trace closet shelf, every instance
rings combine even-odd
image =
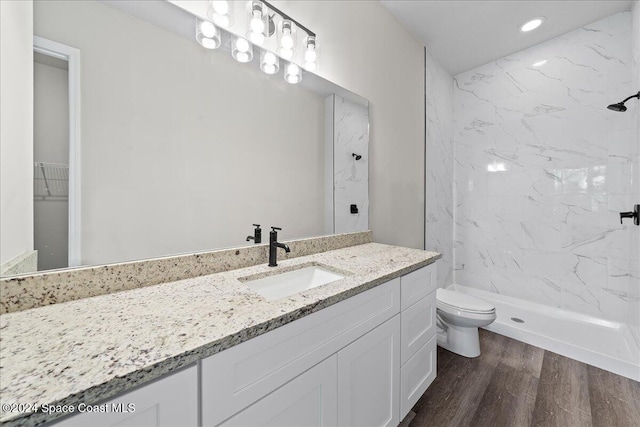
[[[34,199],[42,200],[53,199],[64,199],[68,198],[69,186],[69,166],[65,164],[61,164],[42,162],[34,162]]]

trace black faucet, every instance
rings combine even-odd
[[[286,254],[290,252],[290,248],[285,244],[281,243],[277,241],[277,231],[282,229],[277,227],[270,227],[273,229],[270,233],[269,258],[269,266],[273,267],[277,266],[277,248],[281,248],[285,250]]]
[[[253,224],[253,226],[257,228],[254,229],[254,236],[247,236],[246,241],[254,240],[254,243],[259,244],[257,243],[261,243],[261,231],[262,231],[259,224]]]

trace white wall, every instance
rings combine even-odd
[[[376,242],[419,248],[424,246],[424,149],[424,83],[423,46],[378,1],[274,1],[273,4],[318,34],[321,58],[319,75],[370,100],[370,134],[369,157],[370,211],[369,224]]]
[[[35,4],[35,34],[81,49],[82,111],[82,263],[92,264],[143,258],[245,244],[245,236],[252,234],[252,223],[260,223],[267,232],[269,226],[282,226],[281,239],[323,234],[324,99],[302,87],[288,84],[279,76],[266,76],[252,67],[239,65],[225,52],[205,50],[192,39],[183,38],[143,22],[98,2],[43,2]],[[230,116],[226,111],[244,111]]]
[[[2,95],[0,99],[0,209],[0,265],[33,250],[33,63],[33,25],[32,21],[33,5],[31,1],[0,1],[0,91]]]
[[[433,57],[427,47],[425,51],[426,77],[426,179],[426,249],[442,253],[442,258],[439,263],[438,272],[438,287],[445,287],[453,283],[453,184],[454,174],[452,134],[453,130],[453,79]]]
[[[617,321],[626,321],[629,310],[628,300],[637,294],[630,281],[630,259],[631,238],[639,231],[629,221],[620,226],[619,211],[630,210],[632,158],[637,146],[637,131],[631,119],[638,114],[638,102],[631,102],[627,113],[612,112],[605,107],[639,90],[631,87],[631,13],[625,12],[614,15],[541,44],[456,76],[454,93],[455,223],[455,283]],[[535,67],[531,64],[547,59],[544,65]]]

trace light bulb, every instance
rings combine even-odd
[[[305,61],[312,63],[316,61],[317,55],[314,49],[309,49],[305,51],[305,56],[304,54]]]
[[[262,44],[263,44],[265,39],[264,34],[251,31],[250,31],[248,35],[252,43],[261,45]]]
[[[238,52],[236,56],[236,60],[239,62],[244,63],[248,62],[252,59],[251,58],[248,53],[249,52]]]
[[[209,38],[204,37],[204,38],[201,39],[201,42],[202,46],[208,49],[216,49],[219,45],[215,39]]]
[[[314,62],[305,62],[304,64],[304,68],[307,70],[312,72],[316,70],[317,66],[318,65]]]
[[[276,55],[271,52],[266,52],[263,57],[265,63],[270,64],[274,64],[277,62],[277,58]]]
[[[235,43],[236,49],[240,52],[245,53],[249,51],[250,46],[249,42],[245,39],[241,38],[237,38]]]
[[[198,19],[196,19],[196,39],[204,48],[209,49],[215,49],[219,47],[221,43],[221,40],[219,31],[211,22]]]
[[[302,79],[302,72],[300,68],[296,64],[290,63],[289,63],[286,68],[285,75],[285,79],[288,83],[295,84],[299,83]]]
[[[261,15],[260,11],[254,11],[253,16],[250,23],[250,27],[252,31],[257,33],[261,33],[264,31],[265,25],[262,19],[262,15]]]
[[[211,4],[215,12],[220,15],[226,15],[229,11],[229,5],[227,1],[211,1]]]
[[[293,39],[291,35],[287,33],[286,33],[282,35],[280,42],[283,49],[287,49],[290,50],[293,48],[294,44]]]
[[[293,56],[293,50],[289,49],[281,49],[280,51],[280,55],[285,59],[291,59]]]
[[[232,46],[232,57],[238,61],[243,63],[250,62],[253,57],[253,46],[245,38],[239,37],[233,41]]]
[[[260,67],[263,72],[267,74],[274,74],[278,72],[279,68],[279,60],[277,56],[273,53],[268,51],[261,51],[261,56]]]
[[[213,17],[213,19],[214,23],[221,27],[228,27],[230,24],[230,19],[228,15],[224,15],[216,14]]]
[[[200,24],[200,30],[203,36],[208,38],[212,38],[215,34],[216,30],[214,26],[211,22],[207,21],[202,21]]]

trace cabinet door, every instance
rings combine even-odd
[[[395,426],[399,425],[399,386],[400,364],[400,317],[398,314],[338,352],[338,425],[346,427],[368,427]]]
[[[249,407],[219,425],[226,427],[235,426],[239,427],[262,426],[285,427],[304,427],[335,426],[337,417],[337,358],[335,354],[302,374]]]
[[[56,427],[187,427],[198,425],[198,373],[196,365],[166,376],[98,406],[109,412],[83,412],[53,424]],[[76,408],[85,411],[84,407]]]

